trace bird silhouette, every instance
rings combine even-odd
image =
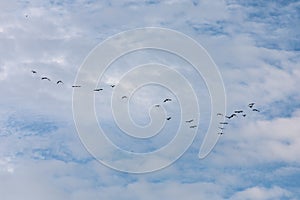
[[[166,102],[171,101],[173,100],[169,98],[167,98],[162,102]]]
[[[59,83],[63,84],[63,81],[60,80],[55,83],[57,84],[61,84]]]
[[[104,89],[100,88],[99,88],[92,90],[97,92],[98,91],[102,91]]]
[[[170,120],[171,118],[172,117],[167,117],[166,120]]]
[[[116,86],[113,84],[109,86],[113,87],[111,88],[114,88]]]
[[[160,107],[160,105],[158,104],[156,104],[155,107]]]
[[[252,108],[252,111],[261,112],[259,110],[254,108],[253,110]]]
[[[243,110],[237,110],[235,111],[233,112],[235,113],[243,113]]]
[[[194,121],[192,118],[191,120],[184,121],[187,123],[190,123]]]
[[[220,124],[224,124],[224,125],[229,123],[227,122],[220,122]]]
[[[223,116],[223,114],[221,113],[217,113],[217,116]]]
[[[246,117],[246,114],[241,115],[244,117]]]
[[[250,108],[252,108],[253,107],[255,103],[249,103],[248,106]]]
[[[122,99],[127,99],[129,97],[126,96],[122,96]]]
[[[238,116],[235,114],[233,114],[229,116],[224,116],[229,119],[230,119],[234,117],[234,116]]]
[[[226,128],[222,127],[218,127],[219,129],[224,130]]]
[[[72,85],[73,88],[78,88],[82,86],[79,85]]]
[[[36,72],[38,71],[32,70],[30,71],[34,74],[38,73]]]
[[[48,77],[42,77],[41,80],[46,80],[51,81]]]
[[[196,128],[197,126],[198,125],[194,125],[190,126],[190,128]]]
[[[218,132],[219,135],[223,135],[225,133],[221,132]]]

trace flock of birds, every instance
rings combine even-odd
[[[245,110],[235,110],[232,114],[228,116],[226,114],[225,118],[227,118],[229,120],[233,118],[234,117],[238,117],[238,115],[243,115],[241,116],[245,117],[248,115],[243,111]],[[248,108],[253,112],[259,112],[261,111],[256,108],[254,108],[255,102],[254,104],[253,102],[248,104]],[[222,131],[218,132],[219,135],[223,135],[224,133],[224,129],[226,128],[222,127],[217,127]],[[230,123],[226,121],[224,122],[219,122],[219,124],[223,125],[227,125]],[[223,114],[221,113],[217,113],[217,116],[223,116]]]
[[[243,115],[241,116],[246,117],[247,114],[242,110],[235,110],[232,114],[228,116],[226,114],[225,116],[228,120],[232,119],[234,117],[238,117],[238,115]],[[259,112],[261,111],[256,108],[254,108],[255,103],[249,103],[248,106],[253,112]],[[186,120],[185,123],[190,124],[192,124],[188,127],[192,129],[197,127],[198,126],[190,123],[194,122],[194,119],[188,119],[190,120]],[[217,133],[220,135],[223,135],[224,133],[224,127],[218,127],[220,130],[221,131]],[[45,80],[50,81],[52,80],[46,76],[43,76],[42,75],[41,80]],[[172,100],[171,98],[167,98],[163,100],[163,103],[171,102]],[[218,123],[221,125],[227,125],[230,123],[226,121],[222,122],[224,121]],[[57,85],[61,84],[63,84],[65,83],[61,80],[57,80],[56,83]],[[97,92],[104,90],[103,89],[103,88],[97,88],[92,91]],[[78,85],[72,85],[72,88],[79,88],[82,86]],[[172,119],[172,118],[173,117],[169,116],[165,119],[168,121]],[[221,113],[217,113],[217,116],[223,116],[225,115]],[[37,74],[37,71],[33,70],[30,71],[34,74]],[[121,99],[127,99],[128,97],[126,96],[122,96]],[[110,87],[113,88],[115,87],[115,84],[111,84]],[[160,104],[156,104],[155,107],[159,107],[161,106]]]

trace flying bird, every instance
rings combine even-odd
[[[61,84],[59,83],[64,84],[63,81],[60,80],[55,83],[57,84]]]
[[[235,116],[238,116],[235,114],[233,114],[229,116],[224,116],[229,119],[230,119]]]
[[[111,88],[114,88],[116,86],[113,84],[109,86],[113,87]]]
[[[104,89],[100,88],[96,88],[98,89],[94,89],[93,91],[102,91]]]
[[[158,104],[156,104],[155,107],[160,107],[160,105]]]
[[[164,102],[172,101],[172,99],[168,98],[163,101]]]
[[[184,121],[187,123],[190,123],[194,121],[192,118],[191,120]]]
[[[243,113],[243,110],[237,110],[235,111],[233,112],[235,113]]]
[[[41,80],[46,80],[51,81],[48,77],[42,77]]]
[[[246,117],[246,114],[241,115],[244,117]]]
[[[254,108],[253,110],[252,108],[252,111],[261,112],[259,110]]]
[[[122,99],[127,99],[129,97],[126,96],[122,96]]]
[[[228,122],[220,122],[220,124],[228,124]]]
[[[222,132],[218,132],[219,135],[225,134]]]
[[[79,85],[72,85],[73,88],[78,88],[82,86]]]
[[[166,117],[166,120],[170,120],[171,118],[172,117],[168,117],[167,119]]]
[[[226,128],[222,127],[218,127],[219,129],[224,130]]]
[[[190,128],[196,128],[197,126],[198,125],[194,125],[190,126]]]
[[[221,113],[217,113],[217,116],[223,116],[223,114]]]
[[[32,70],[30,71],[34,74],[38,73],[36,72],[38,71]]]
[[[249,103],[248,106],[250,108],[252,108],[253,107],[255,103]]]

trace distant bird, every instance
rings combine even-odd
[[[166,120],[170,120],[171,118],[172,117],[168,117],[167,119],[166,117]]]
[[[250,108],[252,108],[253,107],[255,103],[249,103],[248,106]]]
[[[65,84],[60,80],[55,83],[57,84],[61,84],[59,83],[63,84]]]
[[[38,71],[32,70],[30,71],[34,74],[38,73],[36,72]]]
[[[229,119],[230,119],[234,117],[234,116],[238,116],[235,114],[233,114],[229,116],[224,116]]]
[[[194,121],[192,118],[191,120],[184,121],[187,123],[190,123]]]
[[[224,130],[226,128],[222,127],[218,127],[219,129]]]
[[[98,89],[94,89],[93,91],[102,91],[104,89],[100,88],[96,88]]]
[[[41,80],[46,80],[51,81],[48,77],[42,77]]]
[[[126,96],[122,96],[122,99],[127,99],[129,97]]]
[[[228,122],[220,122],[220,124],[228,124]]]
[[[82,86],[79,85],[72,85],[73,88],[78,88]]]
[[[28,15],[26,13],[25,17],[28,18]]]
[[[246,114],[241,115],[244,117],[246,117]]]
[[[113,84],[109,86],[113,87],[111,88],[114,88],[116,86]]]
[[[253,110],[252,108],[252,111],[261,112],[259,110],[254,108]]]
[[[169,98],[167,98],[162,102],[166,102],[171,101],[173,100]]]
[[[217,116],[223,116],[223,114],[221,113],[217,113]]]
[[[155,107],[160,107],[160,105],[158,104],[156,104]]]
[[[223,135],[225,133],[221,132],[218,132],[219,135]]]
[[[235,113],[243,113],[243,110],[237,110],[235,111],[233,112]]]
[[[194,125],[190,126],[190,128],[196,128],[197,126],[198,125]]]

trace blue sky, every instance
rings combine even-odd
[[[256,1],[220,0],[212,1],[182,0],[148,1],[118,0],[88,1],[83,0],[65,1],[2,1],[0,3],[0,93],[0,195],[2,200],[31,199],[70,199],[74,200],[89,199],[231,199],[300,199],[300,104],[299,86],[300,82],[300,1]],[[147,174],[138,175],[119,172],[106,167],[98,162],[86,151],[77,134],[72,113],[72,87],[78,70],[84,59],[95,46],[109,37],[122,31],[149,26],[168,28],[181,32],[193,38],[206,49],[219,68],[226,89],[228,114],[238,108],[247,110],[247,103],[254,101],[261,110],[259,114],[249,112],[247,119],[237,118],[228,127],[209,156],[202,160],[198,159],[199,146],[207,129],[211,113],[209,95],[203,79],[186,64],[170,55],[159,52],[143,51],[119,60],[106,72],[103,82],[116,83],[124,72],[131,66],[154,60],[166,64],[171,64],[189,79],[197,94],[201,115],[198,133],[192,145],[185,154],[172,165],[162,170]],[[179,121],[178,101],[164,108],[174,116],[162,131],[160,138],[139,144],[121,135],[113,120],[108,107],[111,91],[104,91],[102,98],[96,97],[97,116],[103,123],[104,129],[110,130],[112,140],[124,148],[136,151],[146,151],[167,143]],[[140,124],[147,124],[149,117],[146,113],[149,106],[165,95],[168,91],[155,87],[140,90],[132,99],[132,114],[135,121]],[[61,79],[66,83],[60,86],[40,80],[43,75],[49,76],[53,81]],[[30,74],[32,69],[38,70],[38,75]]]

